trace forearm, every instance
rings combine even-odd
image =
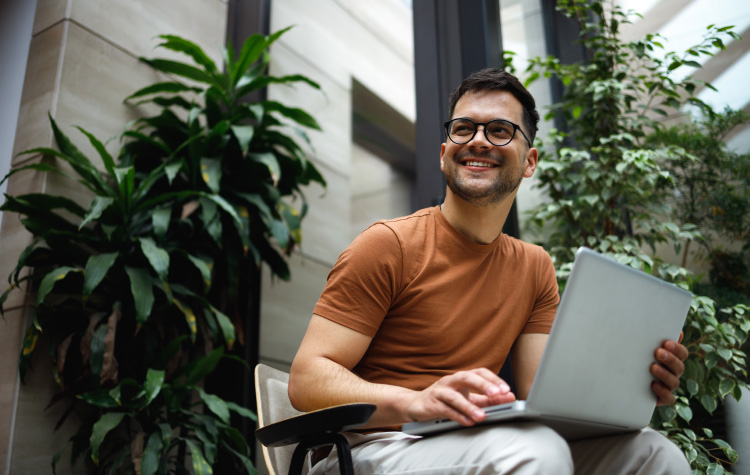
[[[348,369],[326,357],[319,356],[314,358],[295,359],[290,373],[289,394],[292,404],[300,411],[310,411],[342,404],[361,402],[375,404],[377,408],[371,419],[363,428],[398,425],[410,421],[406,411],[409,403],[415,396],[416,392],[402,387],[366,382]]]

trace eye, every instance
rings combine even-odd
[[[451,134],[462,135],[469,135],[473,133],[475,129],[474,124],[468,121],[454,121],[451,126]]]
[[[506,138],[512,136],[514,128],[510,123],[503,121],[491,121],[487,126],[487,130],[490,135]]]

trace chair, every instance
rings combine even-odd
[[[360,426],[367,422],[375,411],[375,405],[358,403],[336,406],[308,413],[301,413],[292,407],[287,393],[289,374],[259,363],[255,369],[255,380],[259,425],[255,435],[261,444],[265,462],[271,475],[301,475],[307,453],[311,450],[319,447],[335,445],[339,455],[339,469],[341,475],[354,475],[349,444],[341,432]]]

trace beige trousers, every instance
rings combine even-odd
[[[436,475],[551,474],[555,475],[576,474],[691,474],[689,464],[677,446],[656,431],[647,428],[635,433],[590,439],[568,443],[550,428],[531,422],[481,427],[450,432],[431,437],[422,438],[397,432],[369,434],[347,434],[351,446],[354,467],[356,475],[397,474]],[[338,474],[336,450],[333,450],[329,456],[314,466],[310,473],[315,475]]]

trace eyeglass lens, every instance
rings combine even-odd
[[[495,145],[499,146],[508,144],[513,138],[515,131],[513,124],[504,120],[498,119],[488,122],[485,126],[485,134],[488,140]],[[468,143],[474,136],[477,130],[477,125],[472,121],[468,119],[454,119],[449,123],[448,132],[450,137],[455,143],[460,144]]]

